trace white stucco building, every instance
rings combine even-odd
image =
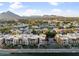
[[[2,44],[2,40],[5,39],[5,44],[10,45],[10,44],[15,45],[30,45],[37,44],[37,45],[41,43],[42,45],[45,41],[45,37],[47,37],[43,34],[39,35],[27,34],[21,34],[13,35],[7,34],[5,35],[2,36],[4,37],[0,37],[0,44]]]

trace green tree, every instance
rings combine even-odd
[[[33,34],[37,34],[37,32],[34,28],[32,31]]]
[[[46,33],[46,37],[51,37],[49,38],[55,37],[56,33],[56,31],[51,32],[50,30]]]

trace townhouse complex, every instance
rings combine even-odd
[[[55,48],[79,48],[79,25],[78,21],[73,21],[75,22],[71,21],[66,21],[54,19],[55,20],[49,20],[51,19],[47,20],[39,20],[35,19],[37,20],[29,20],[13,21],[1,22],[0,25],[0,48],[46,48],[50,49]]]

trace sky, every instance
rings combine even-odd
[[[77,16],[78,18],[79,14],[79,2],[0,2],[0,13],[8,11],[10,11],[21,16],[26,16],[39,15],[52,15],[65,16],[70,16],[74,17],[72,16],[76,17]]]

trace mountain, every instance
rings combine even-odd
[[[60,20],[79,20],[79,17],[67,17],[54,15],[49,15],[37,16],[28,16],[30,17],[26,16],[20,16],[12,12],[8,11],[6,12],[0,13],[0,21],[11,21],[15,20],[13,21],[22,20],[35,20],[33,19],[40,20],[51,20],[55,19]]]
[[[16,14],[9,11],[5,12],[4,12],[0,14],[0,20],[4,21],[15,20],[21,19],[21,16],[17,15]]]

